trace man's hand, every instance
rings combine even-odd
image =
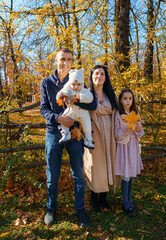
[[[70,127],[74,124],[74,120],[71,118],[67,116],[63,115],[61,116],[59,116],[57,122],[58,120],[58,124],[59,123],[65,127],[69,128]]]

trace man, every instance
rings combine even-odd
[[[71,51],[67,48],[63,48],[57,52],[56,59],[55,59],[57,66],[57,70],[49,77],[42,80],[41,85],[41,101],[40,110],[41,114],[47,121],[46,128],[47,126],[46,134],[45,149],[47,165],[47,171],[46,169],[47,179],[47,196],[48,196],[46,213],[44,219],[45,224],[50,225],[54,224],[57,205],[58,182],[60,175],[62,156],[64,144],[58,144],[61,137],[60,131],[57,126],[61,124],[66,127],[70,127],[74,124],[74,120],[67,116],[62,115],[64,110],[62,106],[59,106],[56,102],[56,95],[62,88],[69,78],[69,72],[71,68],[73,59],[73,55]],[[89,219],[86,213],[84,206],[85,184],[83,172],[83,155],[84,151],[83,144],[83,140],[78,141],[75,139],[71,139],[73,140],[65,145],[70,157],[70,161],[72,172],[72,176],[74,180],[74,185],[75,203],[74,205],[80,226],[85,227],[89,226]],[[83,108],[89,110],[94,110],[96,107],[96,102],[94,99],[91,104],[73,103]]]

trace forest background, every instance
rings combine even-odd
[[[11,195],[7,197],[6,193],[11,192],[26,191],[32,196],[38,189],[45,188],[45,160],[44,151],[45,129],[45,121],[41,116],[39,111],[40,97],[40,83],[42,79],[53,73],[56,67],[55,62],[56,51],[62,47],[68,47],[74,52],[74,68],[84,68],[85,74],[85,81],[87,85],[90,71],[96,64],[103,64],[108,67],[111,82],[117,95],[123,87],[129,87],[133,90],[144,128],[145,134],[141,142],[142,146],[142,156],[148,175],[162,176],[159,181],[163,180],[165,168],[165,108],[166,52],[166,39],[165,14],[166,8],[164,0],[77,0],[40,0],[23,1],[9,0],[0,2],[0,37],[1,41],[0,48],[0,135],[1,139],[0,156],[0,173],[2,194],[1,203],[4,204],[4,195],[9,200]],[[61,183],[61,187],[66,189],[72,179],[67,165],[69,156],[64,152],[63,162],[65,166],[62,172],[62,178],[67,180],[65,184]]]

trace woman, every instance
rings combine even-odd
[[[116,146],[114,136],[114,112],[117,107],[116,97],[111,85],[107,69],[101,65],[97,65],[91,70],[89,82],[89,87],[92,92],[96,98],[97,102],[97,109],[90,112],[92,123],[92,133],[94,141],[95,146],[95,150],[85,149],[84,160],[85,172],[88,186],[91,190],[91,202],[93,210],[98,212],[102,209],[110,209],[109,205],[106,199],[106,194],[109,190],[109,184],[114,186],[121,183],[120,176],[115,176],[115,152]]]

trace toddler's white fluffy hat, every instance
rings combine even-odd
[[[69,72],[69,84],[72,83],[74,83],[75,82],[84,84],[84,75],[83,77],[84,70],[82,69],[76,70],[78,69],[71,69]]]

